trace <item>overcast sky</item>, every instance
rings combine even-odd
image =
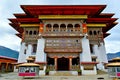
[[[3,46],[19,51],[20,47],[20,45],[21,39],[14,35],[15,34],[18,32],[16,31],[9,25],[10,21],[9,22],[8,18],[14,18],[13,14],[16,13],[23,13],[22,8],[21,10],[20,5],[97,5],[95,4],[101,5],[99,4],[103,5],[107,5],[107,6],[103,12],[114,13],[115,13],[114,18],[119,18],[120,16],[120,0],[0,0],[0,45]],[[106,38],[105,39],[106,49],[107,53],[114,53],[120,51],[120,23],[117,25],[108,32],[112,34]],[[118,19],[117,22],[120,22],[120,19]]]

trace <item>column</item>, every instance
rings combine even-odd
[[[73,69],[72,68],[72,57],[69,57],[69,70]]]
[[[60,23],[59,25],[59,33],[60,31]]]
[[[100,51],[100,55],[102,59],[102,62],[107,63],[108,63],[106,51],[105,46],[103,42],[101,42],[100,45],[99,49]]]
[[[73,23],[72,26],[73,24],[73,31],[75,31],[75,27]]]
[[[80,55],[81,57],[81,62],[91,62],[92,60],[91,59],[91,55],[90,50],[89,41],[86,36],[84,36],[81,41],[82,43],[82,54]]]
[[[27,48],[26,55],[26,59],[29,58],[29,55],[30,57],[33,51],[32,45],[30,44],[29,43]]]
[[[96,43],[93,47],[93,50],[96,56],[97,56],[97,60],[100,61],[101,61],[101,57],[99,52],[98,45]]]
[[[55,70],[57,70],[57,61],[58,57],[54,57],[54,60]]]
[[[9,63],[7,61],[6,66],[5,70],[6,69],[5,71],[8,71],[8,65]]]
[[[1,61],[0,63],[0,73],[1,71]]]
[[[68,28],[66,24],[65,23],[66,27],[66,33],[68,30]]]
[[[26,49],[25,42],[22,42],[20,50],[18,59],[18,63],[22,63],[27,61],[26,60],[25,49]]]
[[[53,26],[52,24],[51,29],[52,27],[51,31],[53,32],[53,28],[54,24]]]
[[[37,62],[41,63],[42,61],[42,63],[46,62],[45,59],[46,56],[44,51],[45,43],[45,39],[43,38],[39,38],[38,41],[37,45],[36,58],[35,62]]]
[[[97,57],[97,62],[98,60],[99,64],[97,64],[97,68],[99,69],[103,69],[103,66],[101,62],[102,57],[101,59],[102,55],[101,57],[100,54],[99,49],[97,44],[96,43],[93,47],[94,52]]]

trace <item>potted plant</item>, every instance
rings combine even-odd
[[[45,72],[46,75],[49,75],[49,69],[46,69]]]
[[[77,71],[79,76],[80,75],[82,74],[82,73],[80,69]]]

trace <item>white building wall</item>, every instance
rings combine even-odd
[[[25,42],[22,42],[20,50],[18,59],[18,63],[21,63],[26,62],[26,55],[23,53],[25,53],[26,45],[25,47]]]
[[[26,53],[26,59],[30,57],[28,56],[31,56],[32,51],[33,53],[33,48],[31,44],[28,44],[27,50]]]
[[[81,65],[82,75],[96,75],[97,74],[96,67],[95,65],[93,70],[84,70],[84,67],[82,66]]]
[[[83,37],[81,41],[82,43],[82,53],[80,54],[81,62],[91,62],[92,61],[91,58],[90,48],[89,44],[89,40],[85,37],[84,38]]]
[[[96,57],[97,55],[97,60],[99,63],[98,65],[97,63],[97,68],[101,70],[106,70],[104,68],[104,64],[102,63],[108,63],[106,52],[105,47],[103,43],[102,42],[98,48],[98,45],[94,45],[93,49],[95,53]]]
[[[36,58],[35,62],[46,62],[46,53],[44,51],[45,43],[45,39],[41,38],[39,39],[38,40],[37,47]]]
[[[100,55],[102,59],[101,61],[105,63],[108,63],[107,54],[106,56],[106,51],[104,43],[100,43],[100,48],[99,46],[100,54]]]
[[[100,63],[98,64],[97,65],[98,70],[99,69],[103,69],[103,66],[101,60],[102,62],[102,58],[101,57],[99,48],[97,44],[96,43],[93,47],[93,50],[95,54],[97,57],[96,61]]]

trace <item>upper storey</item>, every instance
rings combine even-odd
[[[115,21],[117,20],[117,18],[113,18],[111,17],[115,14],[107,13],[100,13],[105,9],[106,5],[21,5],[21,7],[25,13],[15,14],[14,14],[16,18],[14,18],[8,19],[11,21],[10,25],[17,30],[20,34],[16,34],[20,37],[22,37],[23,31],[24,31],[24,27],[28,26],[28,27],[32,26],[33,27],[37,26],[38,28],[40,25],[40,23],[44,23],[45,20],[57,20],[55,19],[64,20],[70,20],[68,19],[75,20],[82,20],[81,23],[86,23],[86,24],[88,28],[93,27],[101,27],[105,38],[108,34],[106,32],[117,24]],[[75,24],[65,24],[67,25],[64,25],[69,27],[73,26],[72,29],[74,32],[75,30]],[[59,26],[63,27],[61,22],[57,29],[60,31],[62,28],[59,27]],[[51,28],[51,30],[55,30],[53,29]],[[67,30],[66,28],[65,30]]]

